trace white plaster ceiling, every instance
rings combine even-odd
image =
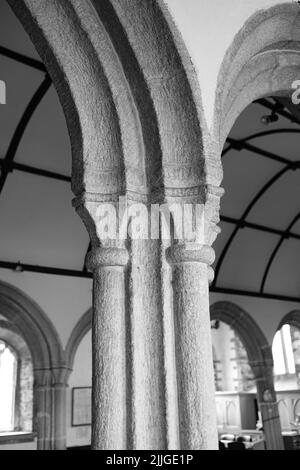
[[[0,260],[78,270],[83,268],[85,254],[89,243],[86,231],[71,205],[72,195],[69,183],[16,171],[9,174],[0,198]],[[14,161],[66,175],[71,175],[71,152],[65,121],[55,90],[51,86],[27,127]],[[238,232],[220,268],[217,286],[258,291],[268,261],[280,236],[245,228]],[[238,219],[254,196],[273,175],[282,168],[282,164],[245,150],[230,150],[224,158],[224,177],[223,186],[226,192],[221,205],[223,215]],[[14,131],[27,104],[44,77],[44,73],[4,57],[0,57],[0,79],[7,82],[7,104],[0,106],[0,158],[4,158]],[[271,188],[254,207],[246,220],[284,230],[300,209],[300,198],[299,171],[290,171]],[[265,292],[300,297],[300,240],[285,240],[274,261],[265,286]],[[37,59],[38,55],[27,36],[4,1],[0,0],[0,45]],[[299,125],[291,123],[283,118],[266,128],[260,121],[261,115],[270,113],[258,104],[253,104],[240,116],[231,133],[231,138],[242,139],[257,132],[279,128],[300,129]],[[280,155],[291,160],[297,160],[300,140],[300,135],[285,133],[251,140],[251,144]],[[215,244],[217,260],[235,226],[222,221],[222,232]],[[300,221],[293,227],[293,232],[300,234]]]

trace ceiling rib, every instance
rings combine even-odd
[[[229,249],[239,229],[243,227],[246,218],[254,206],[275,182],[276,182],[285,174],[290,170],[299,168],[300,161],[296,162],[291,162],[273,176],[260,190],[255,196],[247,207],[240,219],[239,224],[236,226],[222,251],[218,260],[215,270],[215,278],[212,286],[216,286],[217,281],[222,264]]]
[[[282,110],[277,104],[270,103],[267,99],[263,98],[263,99],[256,100],[255,102],[268,109],[283,117],[291,122],[299,125],[299,122],[297,118],[296,118],[290,113],[284,110],[282,104],[281,106]]]
[[[50,87],[52,82],[50,78],[47,74],[45,78],[37,90],[34,94],[24,112],[19,122],[12,138],[4,160],[4,162],[8,164],[13,162],[21,140],[23,136],[29,122],[34,113],[38,106]],[[7,165],[2,166],[2,170],[0,178],[0,193],[1,193],[5,184],[8,174]]]
[[[270,270],[277,254],[282,245],[285,240],[291,238],[291,233],[290,231],[295,224],[299,221],[300,217],[300,211],[293,219],[291,223],[289,224],[287,228],[283,233],[281,237],[273,251],[267,264],[262,280],[260,289],[260,293],[263,293]]]
[[[45,67],[43,63],[37,60],[19,53],[5,47],[1,46],[0,47],[0,55],[4,56],[18,62],[45,73],[47,73],[46,67]]]
[[[300,134],[300,129],[288,128],[281,128],[277,129],[272,129],[252,134],[243,140],[247,141],[247,142],[254,139],[267,136],[274,135],[274,134],[291,133]]]
[[[239,151],[244,149],[250,152],[252,152],[265,157],[284,164],[290,163],[290,160],[286,158],[268,151],[261,149],[246,142],[246,139],[238,140],[233,139],[228,137],[227,141],[231,146],[231,148]]]
[[[263,293],[246,290],[236,289],[217,287],[211,287],[210,292],[226,294],[230,295],[243,296],[258,298],[262,299],[277,300],[281,301],[290,302],[300,303],[300,298],[297,297],[281,295],[269,293]]]
[[[28,264],[24,264],[20,262],[14,262],[0,261],[0,268],[12,270],[18,272],[25,272],[23,271],[34,273],[46,274],[64,276],[71,277],[88,278],[92,278],[92,273],[80,271],[78,270],[64,269],[53,267],[34,265]]]
[[[278,229],[259,224],[254,223],[246,221],[243,221],[242,224],[241,229],[243,228],[247,228],[259,231],[276,235],[281,236],[285,235],[285,231]],[[223,216],[221,214],[220,219],[221,221],[227,223],[234,225],[240,225],[240,219],[232,218],[233,217]],[[289,238],[300,240],[300,234],[299,234],[291,232],[289,234]]]
[[[35,175],[49,178],[53,179],[67,182],[71,182],[71,177],[54,172],[27,165],[14,162],[9,162],[4,159],[0,159],[0,167],[4,169],[4,171],[11,172],[15,170]]]
[[[257,153],[263,156],[266,156],[275,160],[278,160],[278,156],[270,152],[266,152],[269,154],[267,155],[262,154],[265,151],[255,146],[245,146],[248,141],[258,138],[268,136],[276,134],[287,133],[291,133],[300,134],[300,130],[296,129],[287,129],[281,128],[283,129],[275,129],[267,131],[259,132],[242,139],[234,139],[227,137],[226,142],[230,144],[224,149],[222,153],[223,158],[229,151],[233,149],[238,150],[246,149],[252,152]],[[283,158],[279,156],[280,161]],[[229,142],[232,141],[232,144]]]

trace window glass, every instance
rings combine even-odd
[[[277,332],[274,338],[272,349],[274,364],[274,371],[275,375],[295,374],[295,362],[292,343],[291,334],[291,330],[290,325],[286,324]]]
[[[15,388],[16,382],[17,359],[15,353],[0,339],[0,432],[11,431],[14,429]]]
[[[275,336],[274,339],[272,349],[274,365],[274,371],[275,375],[280,375],[285,374],[285,367],[284,354],[282,344],[282,340],[281,333],[282,332],[278,331]]]

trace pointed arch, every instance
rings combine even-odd
[[[239,336],[247,352],[250,364],[259,364],[271,367],[273,366],[273,361],[271,348],[266,338],[260,328],[248,313],[236,304],[228,301],[220,301],[211,305],[210,310],[211,316],[211,320],[218,320],[224,322],[233,329],[234,329]]]
[[[272,349],[260,328],[248,313],[236,304],[228,301],[220,301],[215,303],[211,307],[211,319],[223,321],[233,329],[234,329],[239,336],[247,352],[249,363],[253,371],[256,382],[258,402],[262,417],[267,450],[283,449],[283,442],[281,432],[281,428],[273,379],[273,362]]]
[[[20,290],[15,287],[0,281],[0,313],[21,333],[29,348],[32,356],[34,369],[47,369],[60,367],[65,364],[64,354],[60,339],[57,332],[48,317],[36,303]]]
[[[57,433],[56,424],[54,416],[58,406],[56,401],[54,392],[57,382],[61,383],[61,377],[66,368],[65,356],[60,339],[53,325],[41,308],[30,298],[20,290],[6,283],[0,281],[0,314],[8,320],[10,327],[16,330],[22,337],[25,341],[31,354],[34,373],[34,430],[37,434],[38,449],[43,450],[56,448],[57,444]]]

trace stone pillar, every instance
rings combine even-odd
[[[142,221],[147,226],[148,212],[145,206],[138,205],[134,208],[135,201],[128,198],[122,198],[122,203],[111,202],[115,209],[111,211],[108,230],[118,226],[116,219],[122,219],[122,230],[119,226],[115,238],[111,238],[113,230],[109,233],[110,239],[104,239],[104,232],[97,223],[97,214],[101,203],[80,198],[76,203],[77,210],[84,221],[90,235],[93,249],[87,259],[88,268],[94,273],[93,302],[94,312],[92,330],[93,354],[92,445],[94,449],[167,449],[163,328],[161,266],[161,240],[150,240],[146,237],[126,236],[129,220],[134,219],[135,210],[143,210],[146,218]],[[107,211],[113,208],[105,201]]]
[[[179,429],[181,450],[211,450],[218,449],[217,427],[215,405],[215,392],[209,306],[209,265],[214,261],[214,252],[210,247],[193,243],[186,243],[171,246],[167,251],[167,258],[172,267],[173,275],[173,285],[175,332],[175,349],[177,372],[179,413]]]
[[[92,426],[92,449],[97,450],[121,450],[127,448],[126,365],[126,329],[125,306],[125,270],[128,260],[128,253],[124,247],[116,246],[106,246],[93,249],[88,258],[88,267],[94,273],[93,294],[92,354],[93,361]]]
[[[54,426],[53,432],[53,450],[66,450],[66,426],[67,428],[66,412],[67,402],[66,404],[67,382],[68,376],[70,371],[65,368],[61,368],[53,371],[54,378],[53,389]]]
[[[131,257],[130,288],[130,334],[127,339],[131,345],[131,386],[128,392],[131,396],[132,408],[132,449],[162,450],[167,448],[165,387],[163,329],[162,294],[161,240],[132,240],[130,253]]]
[[[281,432],[281,426],[276,395],[274,388],[273,375],[273,367],[268,365],[264,365],[250,364],[254,373],[257,388],[258,406],[261,413],[264,434],[266,447],[267,450],[283,450],[284,448],[283,440]]]
[[[37,435],[37,450],[52,450],[52,375],[50,370],[34,370],[34,411],[33,415],[34,417],[33,430]]]

